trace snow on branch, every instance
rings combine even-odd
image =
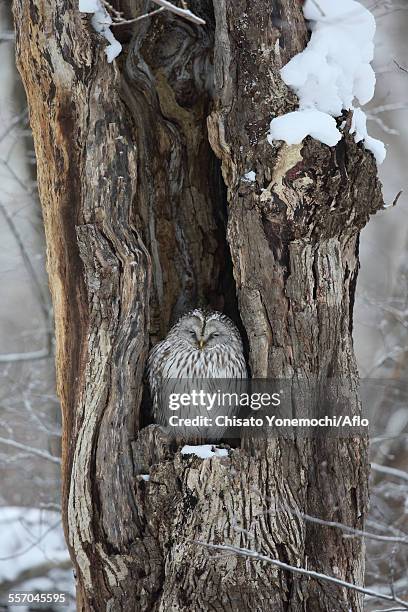
[[[179,8],[167,0],[150,0],[161,7],[160,8],[133,19],[125,19],[121,12],[117,11],[107,0],[79,0],[79,11],[85,13],[93,13],[92,25],[96,32],[102,35],[109,43],[105,50],[109,64],[121,53],[122,46],[111,31],[111,27],[128,24],[150,17],[162,11],[167,10],[189,21],[199,25],[205,25],[205,21],[186,8]]]
[[[373,153],[378,163],[383,163],[386,153],[384,144],[368,135],[366,124],[367,118],[364,112],[354,105],[356,98],[361,105],[368,103],[374,95],[376,77],[371,65],[374,53],[373,41],[376,28],[375,20],[372,14],[356,0],[344,0],[337,2],[330,0],[306,0],[303,10],[305,18],[312,22],[312,34],[306,49],[292,58],[281,70],[281,75],[284,81],[299,97],[299,110],[272,119],[268,140],[282,140],[290,144],[298,144],[308,135],[330,146],[336,145],[343,137],[334,120],[345,110],[353,110],[353,117],[351,131],[356,142],[364,141],[365,147]]]

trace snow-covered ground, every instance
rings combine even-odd
[[[69,594],[70,604],[63,610],[74,610],[73,599],[75,591],[73,573],[62,530],[60,512],[34,508],[12,507],[1,507],[0,512],[0,599],[1,603],[6,599],[8,590],[28,591],[35,593],[41,593],[61,591]],[[14,608],[20,612],[25,608],[18,607]],[[13,606],[8,609],[13,610]]]

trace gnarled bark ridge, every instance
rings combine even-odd
[[[300,146],[270,145],[265,138],[271,117],[295,108],[296,99],[281,81],[278,69],[306,44],[307,32],[298,0],[216,0],[192,0],[189,8],[207,21],[201,28],[166,12],[121,30],[124,52],[113,65],[106,62],[103,41],[92,30],[89,19],[78,12],[76,0],[14,0],[18,64],[26,87],[37,156],[39,185],[47,236],[48,266],[56,320],[58,385],[64,419],[63,492],[65,533],[78,574],[78,609],[95,611],[290,610],[363,610],[360,595],[298,577],[258,562],[216,555],[196,542],[225,543],[251,548],[294,565],[306,566],[361,585],[365,561],[360,539],[345,539],[333,529],[307,525],[288,508],[362,528],[367,505],[366,441],[360,438],[328,440],[269,440],[249,442],[223,459],[182,458],[153,425],[140,430],[143,371],[149,344],[164,336],[172,320],[191,305],[204,304],[224,310],[240,324],[248,339],[249,364],[253,376],[325,381],[329,376],[349,381],[351,413],[358,413],[357,376],[352,344],[352,313],[358,266],[358,233],[382,203],[374,158],[348,136],[332,149],[308,138]],[[115,3],[130,17],[144,11],[148,3]],[[253,183],[242,179],[249,171],[257,174]]]

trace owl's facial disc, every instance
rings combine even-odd
[[[208,320],[194,316],[184,321],[178,331],[179,335],[181,335],[184,341],[193,348],[200,351],[205,350],[212,349],[218,346],[227,345],[231,342],[231,331],[222,320],[212,318]]]
[[[203,323],[198,317],[194,317],[184,322],[179,331],[179,333],[187,344],[194,348],[199,348],[199,343],[202,333]]]
[[[227,330],[225,326],[222,322],[215,320],[211,320],[206,323],[202,332],[201,340],[200,344],[200,348],[212,348],[223,344],[228,341],[228,337]]]

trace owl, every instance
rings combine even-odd
[[[247,379],[247,371],[240,334],[234,323],[221,312],[196,309],[181,317],[170,330],[165,339],[154,346],[149,355],[147,365],[147,375],[152,399],[155,422],[161,425],[167,423],[170,415],[168,399],[170,393],[191,392],[192,388],[205,387],[206,392],[217,392],[219,379],[222,379],[222,392],[237,392],[236,385],[237,379]],[[191,427],[183,431],[187,439],[193,435],[201,440],[211,434],[212,439],[221,438],[223,432],[221,428]],[[180,407],[177,415],[187,418],[206,413],[202,409],[198,411],[196,406],[189,405]],[[217,408],[211,411],[211,418],[215,420],[218,411],[227,414],[233,412],[233,407]],[[180,434],[180,427],[176,433]]]

